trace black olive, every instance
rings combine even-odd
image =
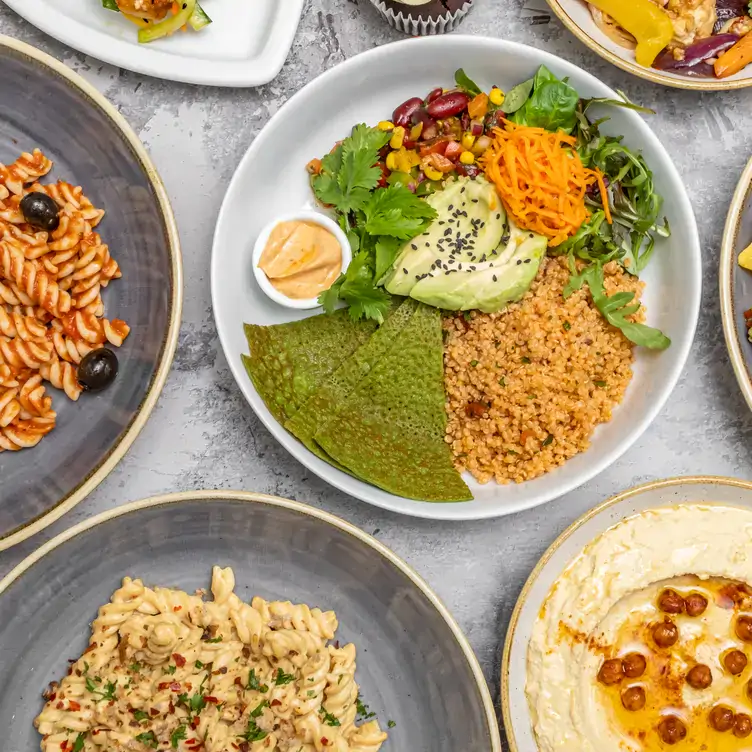
[[[56,202],[46,194],[41,192],[30,192],[24,196],[20,203],[20,207],[26,222],[39,229],[47,231],[54,231],[59,225],[59,208]]]
[[[112,383],[117,375],[118,369],[118,360],[114,352],[107,348],[101,348],[88,353],[81,361],[77,370],[77,379],[85,391],[98,391],[104,389]]]

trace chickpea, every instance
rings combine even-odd
[[[633,652],[623,656],[623,670],[626,677],[631,678],[637,678],[643,675],[646,669],[646,659],[641,653]]]
[[[707,608],[708,604],[708,600],[704,595],[697,593],[692,593],[685,598],[685,606],[687,615],[691,617],[699,617]]]
[[[598,680],[602,683],[608,686],[618,684],[624,678],[624,669],[622,660],[617,658],[604,661],[598,673]]]
[[[676,614],[682,613],[685,608],[685,603],[683,598],[675,591],[671,589],[664,589],[659,595],[657,604],[659,609],[665,613]]]
[[[728,652],[723,658],[723,665],[730,674],[735,676],[741,674],[746,667],[748,660],[744,652],[735,649]]]
[[[737,618],[735,626],[735,634],[743,641],[748,642],[752,642],[752,617],[743,615],[742,615]]]
[[[731,708],[721,705],[716,705],[710,711],[708,719],[710,726],[714,729],[720,732],[725,732],[731,729],[734,724],[734,712]]]
[[[746,686],[746,692],[748,699],[752,700],[752,680],[749,680]]]
[[[629,711],[638,711],[643,709],[646,703],[646,693],[642,686],[632,686],[624,690],[621,695],[621,700],[625,709]]]
[[[687,734],[687,730],[685,724],[677,717],[672,715],[668,715],[663,717],[657,728],[658,733],[662,741],[667,744],[672,745],[677,743],[685,738]]]
[[[672,646],[677,642],[679,634],[677,626],[667,617],[664,621],[657,624],[653,627],[652,632],[653,639],[658,646],[663,648]]]
[[[734,736],[741,738],[745,738],[752,733],[752,719],[749,715],[742,713],[735,714],[733,729]]]
[[[696,689],[707,689],[712,683],[712,674],[710,668],[704,664],[696,664],[688,673],[686,677],[687,684]]]

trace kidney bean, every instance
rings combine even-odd
[[[431,90],[426,98],[425,103],[429,104],[443,94],[443,87],[438,87]]]
[[[421,109],[423,105],[423,101],[419,97],[414,97],[407,100],[401,104],[394,110],[392,120],[395,125],[405,127],[409,125],[412,117],[415,112]]]
[[[456,163],[456,170],[458,174],[467,177],[471,178],[475,178],[481,174],[480,168],[476,165],[465,165],[460,162]]]
[[[436,99],[427,106],[427,111],[430,116],[437,119],[441,119],[460,114],[466,108],[471,98],[464,92],[455,91],[443,94]]]
[[[470,129],[471,119],[468,112],[464,111],[461,116],[461,126],[463,131],[467,131]]]

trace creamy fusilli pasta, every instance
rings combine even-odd
[[[72,400],[77,400],[83,390],[76,369],[87,354],[106,345],[120,346],[130,331],[125,321],[105,319],[101,292],[111,280],[121,276],[120,269],[95,229],[105,212],[94,207],[80,188],[60,180],[55,184],[39,184],[39,180],[51,170],[52,162],[37,148],[31,153],[24,153],[10,166],[0,165],[0,452],[34,446],[54,427],[56,418],[51,399],[45,396],[44,381],[61,390]],[[27,221],[21,202],[29,194],[41,194],[57,212],[54,229],[42,230]]]
[[[93,622],[90,644],[59,684],[53,682],[45,696],[48,702],[34,723],[42,735],[41,752],[100,752],[164,750],[183,752],[377,752],[388,736],[374,719],[357,726],[358,686],[355,681],[355,645],[330,644],[338,625],[335,613],[288,602],[269,602],[257,597],[247,604],[236,595],[233,570],[214,566],[212,576],[212,602],[176,589],[145,587],[141,581],[126,578]]]

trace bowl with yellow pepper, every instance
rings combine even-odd
[[[548,0],[549,5],[565,26],[587,46],[618,67],[652,82],[674,87],[699,90],[731,90],[752,85],[752,21],[749,0],[630,0],[629,4],[621,0]]]

